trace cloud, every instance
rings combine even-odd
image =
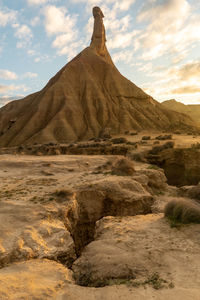
[[[30,28],[26,25],[22,25],[18,27],[17,28],[15,35],[17,37],[20,39],[23,39],[32,38],[32,33]]]
[[[117,52],[112,55],[112,60],[113,58],[114,63],[120,62],[121,61],[122,62],[131,64],[133,57],[133,51],[131,50],[126,50],[124,51],[125,50]]]
[[[183,86],[185,87],[181,87],[176,89],[171,90],[170,92],[176,94],[187,94],[200,93],[200,87],[198,86]]]
[[[3,9],[1,9],[0,12],[0,26],[4,27],[5,26],[9,24],[13,24],[11,23],[15,22],[17,16],[17,12],[13,10],[11,10],[7,8]]]
[[[5,80],[15,80],[19,77],[15,74],[17,73],[12,72],[12,71],[0,69],[0,78],[4,79]]]
[[[67,14],[67,12],[66,8],[62,7],[57,7],[52,5],[50,6],[45,7],[44,11],[45,19],[45,28],[48,35],[55,35],[61,33],[72,33],[74,30],[76,24],[77,16],[74,15],[74,16]]]
[[[27,0],[28,4],[33,5],[38,5],[45,4],[53,1],[49,0]]]
[[[23,48],[27,47],[30,43],[30,42],[33,37],[32,31],[31,30],[27,25],[23,24],[24,25],[19,25],[17,24],[16,28],[15,37],[16,37],[20,40],[17,43],[17,48]]]
[[[77,22],[77,15],[70,15],[65,7],[58,7],[51,5],[45,7],[43,11],[45,18],[44,25],[48,36],[55,36],[55,37],[52,43],[52,47],[57,49],[57,55],[67,55],[68,59],[73,58],[78,51],[79,51],[81,47],[85,46],[84,42],[79,36],[78,30],[76,26]]]
[[[197,79],[199,82],[200,74],[200,61],[196,61],[192,62],[189,62],[183,65],[179,68],[173,72],[173,70],[171,70],[171,74],[176,73],[182,80]]]
[[[132,44],[133,38],[137,33],[137,31],[132,31],[134,32],[119,33],[114,36],[113,39],[108,39],[108,41],[107,45],[109,49],[115,49],[119,48],[123,49],[126,48]]]
[[[68,46],[68,43],[74,39],[74,36],[72,31],[65,34],[59,35],[58,35],[55,40],[54,40],[52,45],[53,45],[54,48],[60,48],[58,49],[65,47],[67,44]]]
[[[38,74],[36,73],[28,72],[24,74],[23,77],[24,78],[34,78],[38,77]]]
[[[30,22],[31,26],[34,26],[32,27],[39,25],[40,23],[40,18],[37,16],[33,18],[33,20],[32,18]]]
[[[177,98],[181,101],[187,103],[195,102],[195,101],[199,102],[200,98],[199,73],[200,75],[200,61],[198,60],[196,61],[191,61],[186,63],[179,66],[173,66],[168,68],[164,68],[156,71],[156,69],[152,72],[150,72],[151,80],[150,82],[146,82],[142,87],[148,94],[152,95],[155,99],[160,100],[164,100],[168,99]],[[147,75],[149,72],[146,68]],[[148,63],[147,66],[151,67]],[[152,78],[155,77],[155,80]]]
[[[27,52],[28,55],[32,56],[36,55],[36,51],[32,49],[29,49]]]
[[[197,34],[198,30],[197,23],[198,25],[199,21],[195,20],[189,24],[187,24],[191,12],[191,8],[187,0],[167,0],[163,1],[155,0],[153,1],[148,1],[137,16],[137,20],[140,24],[142,22],[148,24],[144,31],[143,29],[135,42],[135,50],[142,49],[144,52],[141,57],[141,58],[145,60],[149,60],[157,58],[167,53],[177,53],[184,50],[192,41],[196,40],[200,33]],[[187,34],[191,32],[193,35]]]
[[[124,11],[129,9],[131,5],[136,1],[134,0],[122,0],[124,1],[116,0],[71,0],[71,2],[76,3],[85,3],[88,5],[86,6],[96,5],[94,6],[101,5],[107,5],[114,4],[114,9],[117,10],[117,9],[120,10]]]
[[[12,91],[23,90],[23,91],[27,91],[29,89],[24,85],[0,85],[0,94],[7,94]]]

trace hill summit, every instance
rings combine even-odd
[[[0,146],[13,146],[28,143],[39,143],[56,142],[63,143],[96,137],[108,131],[112,134],[117,134],[122,133],[127,130],[158,129],[163,130],[186,129],[195,127],[195,123],[188,116],[169,110],[156,101],[129,80],[122,76],[115,66],[106,47],[106,35],[103,20],[104,15],[99,7],[93,7],[94,26],[91,44],[61,69],[47,84],[43,89],[20,100],[10,102],[0,109]]]

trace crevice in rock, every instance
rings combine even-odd
[[[174,149],[170,149],[164,150],[158,153],[153,155],[149,153],[146,156],[147,161],[152,164],[156,165],[164,170],[165,175],[167,179],[167,184],[179,187],[189,185],[197,185],[200,180],[200,170],[199,166],[200,158],[200,153],[199,149],[189,148],[176,148]]]
[[[126,199],[123,201],[115,201],[107,196],[103,197],[101,194],[102,198],[100,199],[96,199],[97,201],[101,201],[101,204],[97,203],[95,210],[96,211],[92,211],[91,207],[86,205],[82,202],[76,199],[74,201],[68,209],[63,213],[63,217],[64,223],[67,229],[70,233],[75,245],[75,252],[78,258],[79,257],[86,245],[87,245],[94,240],[96,222],[102,218],[108,216],[132,216],[141,214],[145,215],[146,214],[152,213],[151,207],[154,200],[152,196],[147,195],[143,196],[143,200],[132,202],[126,201]],[[84,195],[82,194],[83,199],[81,200],[86,200],[87,191],[84,191]],[[88,190],[88,200],[91,196]],[[96,191],[97,195],[97,198],[99,198],[98,191]]]

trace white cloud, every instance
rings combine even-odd
[[[17,32],[16,30],[15,36],[19,38],[20,39],[32,38],[32,33],[30,28],[26,25],[22,25],[19,27],[17,27]]]
[[[33,20],[32,18],[30,22],[31,26],[34,26],[32,27],[39,25],[40,23],[40,18],[37,16],[33,18]]]
[[[38,77],[38,74],[36,73],[28,72],[24,74],[23,77],[24,78],[34,78]]]
[[[18,76],[16,75],[17,74],[8,70],[6,70],[0,69],[0,78],[4,79],[5,80],[16,80]]]
[[[107,45],[109,49],[114,49],[119,48],[123,49],[126,48],[131,45],[133,41],[133,37],[137,34],[137,31],[133,31],[133,32],[120,33],[113,35],[115,36],[111,39],[108,39],[108,41]]]
[[[15,37],[16,37],[20,40],[17,43],[17,48],[23,48],[27,47],[30,43],[30,42],[33,37],[32,31],[31,30],[27,25],[23,24],[24,25],[18,26],[16,28]]]
[[[36,63],[41,61],[41,58],[39,57],[35,58],[34,60]]]
[[[87,5],[91,7],[91,5],[94,6],[101,5],[101,8],[104,5],[113,5],[114,3],[114,7],[115,11],[116,9],[124,11],[129,9],[131,5],[136,1],[134,0],[121,0],[123,1],[117,0],[71,0],[71,2],[78,3],[86,3]]]
[[[52,43],[52,47],[57,49],[57,55],[67,55],[69,59],[73,58],[80,49],[80,47],[84,45],[81,38],[79,38],[79,34],[78,30],[76,26],[77,20],[77,15],[70,15],[65,7],[58,7],[51,5],[44,8],[43,12],[45,17],[45,21],[44,23],[46,31],[49,36],[56,36]]]
[[[27,52],[28,55],[32,56],[36,55],[36,51],[32,49],[29,49]]]
[[[124,51],[125,50],[117,52],[112,55],[112,60],[113,58],[114,63],[116,63],[120,61],[125,63],[129,63],[129,65],[132,61],[133,57],[133,51],[131,50],[126,50]]]
[[[7,8],[3,10],[2,8],[0,11],[0,26],[4,26],[3,27],[9,24],[13,24],[11,23],[15,22],[17,16],[17,12],[13,10],[7,9]]]
[[[45,4],[51,1],[49,0],[27,0],[28,4],[33,5],[38,5]]]
[[[187,23],[189,15],[190,17],[191,8],[187,0],[166,0],[161,2],[158,0],[148,1],[148,6],[146,5],[139,14],[137,18],[137,22],[147,22],[148,26],[143,30],[135,41],[135,50],[141,49],[144,51],[141,57],[142,59],[149,60],[157,58],[162,55],[170,52],[174,54],[185,50],[185,49],[191,41],[197,39],[200,35],[197,24],[198,22],[194,25],[192,21],[189,25]],[[191,31],[192,35],[189,34]]]
[[[72,16],[68,14],[66,8],[62,7],[57,7],[52,5],[50,6],[45,7],[44,11],[45,19],[45,28],[48,35],[54,35],[60,33],[70,33],[74,30],[76,23],[77,16]]]
[[[21,90],[25,91],[24,92],[28,90],[28,88],[24,85],[0,85],[0,93],[3,94],[8,94],[13,91]]]
[[[74,39],[75,39],[75,36],[74,36],[72,31],[65,34],[59,35],[58,35],[55,40],[54,40],[52,45],[54,46],[52,47],[58,48],[62,48],[66,46],[67,44],[68,46],[68,43]]]
[[[184,102],[190,102],[196,99],[200,99],[200,89],[199,85],[200,71],[200,61],[192,61],[179,66],[179,67],[175,66],[154,72],[151,75],[155,77],[156,79],[150,82],[146,83],[143,87],[147,93],[151,94],[154,98],[160,100],[164,100],[173,98],[178,99]]]

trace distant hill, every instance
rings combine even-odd
[[[175,100],[176,99],[170,99],[172,100],[168,100],[161,103],[163,106],[169,109],[173,110],[177,112],[183,113],[188,115],[196,122],[200,125],[200,105],[186,105],[182,103]]]

